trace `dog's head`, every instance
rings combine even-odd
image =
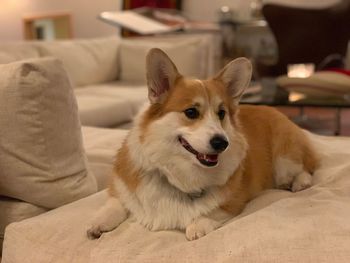
[[[213,78],[206,80],[201,80],[183,77],[178,71],[175,65],[165,53],[159,49],[151,49],[146,58],[147,74],[147,82],[149,93],[150,106],[143,116],[140,126],[143,131],[141,141],[148,150],[149,157],[155,162],[169,170],[170,177],[174,176],[178,178],[167,178],[183,190],[189,190],[190,185],[212,184],[212,180],[203,179],[213,173],[223,173],[227,174],[237,168],[234,163],[235,156],[243,146],[239,132],[236,115],[239,100],[250,81],[252,70],[251,64],[246,58],[239,58],[229,63]],[[174,175],[175,171],[184,175]],[[202,178],[192,178],[197,176]]]

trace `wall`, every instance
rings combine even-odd
[[[95,1],[83,0],[0,0],[0,41],[13,40],[23,40],[22,18],[26,16],[36,15],[59,12],[71,12],[73,19],[72,24],[74,37],[79,38],[85,38],[102,36],[115,34],[119,33],[117,29],[98,20],[96,18],[99,13],[103,11],[108,11],[119,10],[121,7],[121,0],[99,0]]]
[[[106,11],[120,10],[121,6],[122,0],[29,0],[0,0],[0,41],[7,40],[19,40],[23,39],[22,24],[22,18],[26,16],[56,12],[70,12],[73,17],[73,33],[75,38],[84,38],[95,37],[114,34],[118,34],[119,30],[96,19],[99,12]],[[218,11],[220,7],[225,5],[231,7],[236,13],[239,18],[247,18],[249,15],[250,0],[183,0],[183,10],[188,17],[195,20],[206,21],[218,21]],[[293,0],[294,4],[305,4],[309,6],[326,5],[330,3],[338,2],[340,0]],[[288,3],[292,2],[291,0],[263,0],[266,1],[278,1]]]

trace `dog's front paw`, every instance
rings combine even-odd
[[[93,226],[89,227],[86,233],[87,233],[87,237],[92,240],[94,239],[98,239],[102,234],[104,231],[101,230],[100,226]]]
[[[297,192],[306,189],[310,187],[312,183],[312,177],[309,173],[305,172],[301,173],[297,176],[296,177],[293,182],[292,187],[292,192]]]
[[[217,221],[207,218],[203,217],[196,220],[192,223],[186,227],[186,238],[190,241],[195,240],[204,236],[217,228],[219,223]]]
[[[88,228],[87,233],[87,237],[90,239],[94,239],[98,238],[105,232],[111,231],[121,224],[127,217],[127,212],[120,203],[118,199],[110,197],[107,202],[97,213],[93,218],[90,223],[91,227]]]
[[[196,224],[194,223],[186,227],[186,238],[190,241],[195,240],[204,236],[205,235],[206,235],[205,229],[204,229]]]

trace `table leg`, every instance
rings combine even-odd
[[[336,136],[340,135],[341,131],[341,108],[336,108],[336,112],[335,127],[335,134]]]

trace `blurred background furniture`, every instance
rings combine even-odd
[[[68,12],[57,12],[53,13],[48,13],[37,15],[33,15],[24,17],[23,20],[24,40],[46,40],[65,39],[69,39],[73,38],[72,15]]]
[[[268,24],[276,40],[278,48],[278,60],[276,64],[268,64],[263,61],[257,61],[257,70],[260,77],[267,76],[276,76],[286,74],[288,64],[309,63],[314,63],[316,66],[316,70],[328,67],[342,67],[343,63],[342,59],[346,56],[347,44],[350,38],[350,0],[343,0],[340,2],[328,7],[315,9],[307,8],[285,6],[277,3],[271,3],[265,4],[262,8],[262,13]]]
[[[349,124],[344,122],[344,120],[349,118],[350,101],[335,97],[331,98],[309,98],[300,94],[289,94],[286,90],[279,87],[279,79],[271,78],[263,78],[260,83],[262,90],[257,94],[245,94],[240,104],[266,105],[276,107],[285,114],[291,118],[291,120],[303,128],[324,135],[340,135],[349,132]],[[350,78],[346,79],[349,83]]]
[[[128,10],[145,7],[154,8],[158,8],[170,10],[181,10],[182,4],[182,0],[130,0],[123,0],[122,3],[122,10]],[[136,33],[125,28],[123,28],[122,27],[121,34],[124,37],[134,36],[138,35]]]

